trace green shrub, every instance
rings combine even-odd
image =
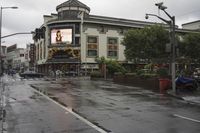
[[[159,77],[164,77],[168,76],[168,70],[165,68],[161,68],[157,70],[157,73]]]
[[[158,75],[154,73],[146,73],[139,76],[142,78],[146,78],[144,79],[155,77]]]
[[[127,76],[136,76],[138,74],[136,73],[126,73]]]
[[[137,75],[141,75],[144,74],[144,71],[141,69],[137,70],[136,73]]]
[[[136,74],[137,72],[137,75],[142,75],[150,73],[153,73],[148,69],[141,69],[137,70]]]
[[[90,73],[90,76],[93,78],[103,78],[105,76],[99,71],[94,71]]]
[[[115,72],[114,75],[125,75],[121,72]]]

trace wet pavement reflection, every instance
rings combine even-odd
[[[134,132],[139,133],[182,133],[196,133],[200,131],[200,123],[192,121],[177,117],[173,114],[178,114],[182,116],[186,116],[193,119],[200,120],[200,107],[198,106],[188,104],[181,100],[175,99],[169,96],[164,95],[137,87],[133,87],[115,84],[109,81],[94,81],[86,79],[80,78],[69,78],[67,79],[62,79],[55,81],[47,81],[38,83],[36,82],[29,82],[29,84],[32,84],[36,89],[45,90],[48,95],[55,97],[56,100],[74,109],[79,114],[95,124],[107,130],[105,131],[116,133],[130,133]]]
[[[80,120],[70,113],[65,110],[54,103],[46,99],[42,96],[34,91],[30,86],[29,83],[37,83],[41,82],[41,80],[37,81],[31,81],[19,80],[15,78],[6,76],[5,78],[4,76],[4,83],[5,83],[7,87],[5,90],[6,101],[5,103],[6,115],[4,124],[4,131],[1,132],[16,133],[95,133],[99,132],[97,131]],[[43,83],[45,82],[44,80]]]

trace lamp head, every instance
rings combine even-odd
[[[159,7],[161,7],[163,4],[163,2],[159,2],[159,3],[154,4]]]
[[[35,34],[35,31],[31,31],[31,34]]]
[[[18,9],[18,7],[10,7],[13,9]]]
[[[157,3],[154,5],[158,6],[158,9],[163,10],[167,9],[167,7],[165,6],[163,6],[163,2],[159,2],[161,3]]]
[[[161,7],[158,9],[164,10],[168,8],[165,6],[159,6]]]

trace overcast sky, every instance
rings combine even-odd
[[[150,18],[149,20],[145,20],[145,13],[151,13],[158,14],[158,10],[154,3],[160,2],[164,2],[164,5],[168,7],[167,11],[172,15],[176,15],[176,25],[182,26],[181,24],[193,21],[200,20],[200,0],[79,0],[89,6],[91,10],[90,14],[97,15],[122,18],[129,19],[146,21],[161,22],[161,21],[155,18]],[[34,31],[34,29],[40,27],[43,22],[43,15],[48,15],[52,13],[56,13],[56,6],[68,0],[0,0],[0,5],[4,7],[11,6],[16,6],[20,9],[4,9],[3,12],[2,36],[18,32],[27,32]],[[2,40],[3,44],[9,46],[16,43],[20,47],[25,47],[27,43],[33,42],[32,35],[16,35],[18,36],[13,36]],[[168,18],[161,11],[159,16]]]

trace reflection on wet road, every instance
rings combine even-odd
[[[22,81],[14,79],[7,77],[4,83],[8,85],[5,91],[6,99],[6,106],[5,104],[6,112],[6,116],[4,126],[8,133],[96,133],[99,131],[97,131],[78,119],[68,112],[55,104],[46,99],[42,96],[37,93],[34,92],[32,88],[28,85],[26,81]]]
[[[47,91],[48,95],[55,97],[55,100],[59,101],[60,103],[71,107],[82,116],[100,127],[102,127],[108,131],[116,133],[133,133],[131,132],[140,133],[182,133],[196,133],[200,131],[200,126],[198,122],[191,121],[186,119],[179,118],[174,115],[175,114],[182,116],[186,116],[191,119],[200,120],[200,107],[192,105],[187,104],[182,101],[147,90],[141,89],[143,88],[132,87],[114,84],[112,82],[100,81],[93,81],[82,79],[69,78],[65,80],[51,81],[46,82],[42,83],[28,82],[33,85],[38,89]]]

